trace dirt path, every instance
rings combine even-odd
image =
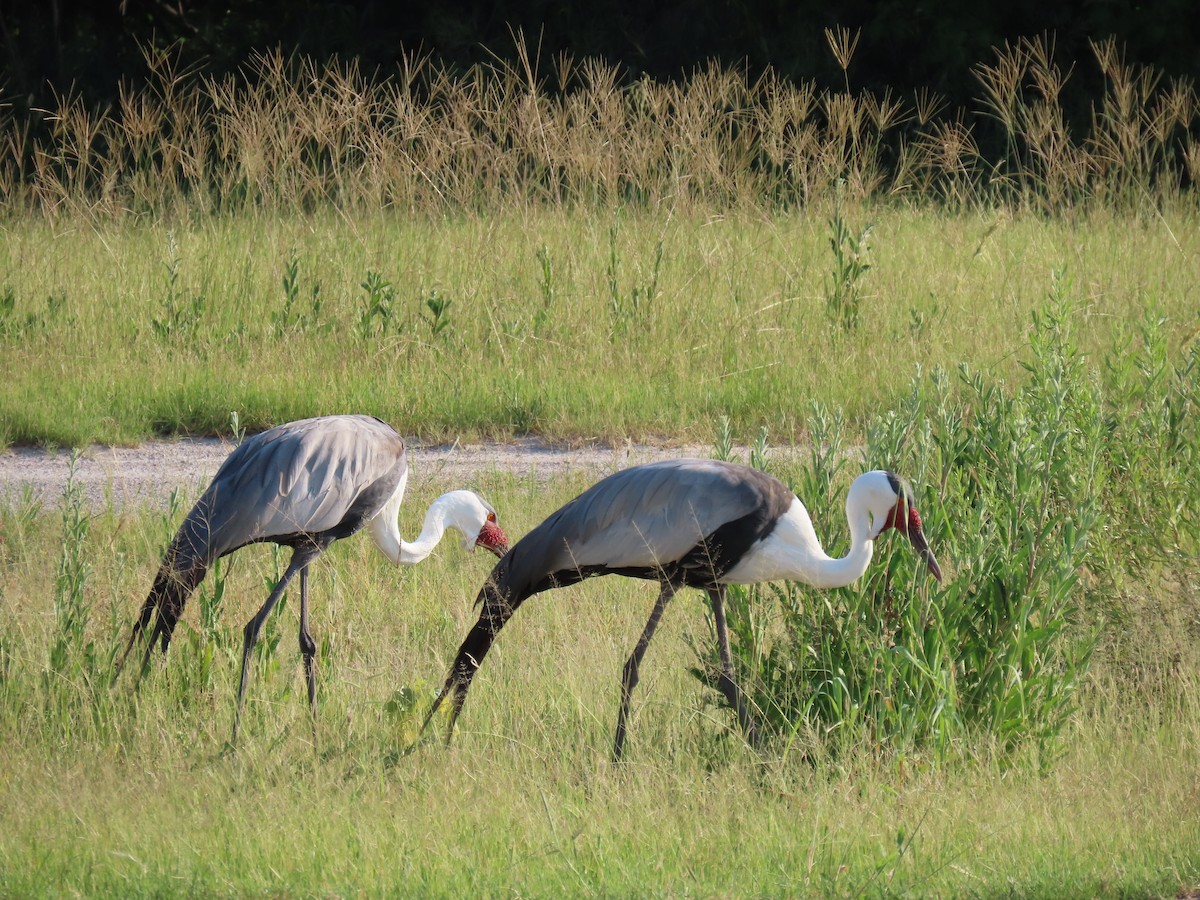
[[[599,476],[626,466],[661,458],[709,454],[709,448],[637,445],[615,448],[594,446],[563,449],[533,439],[503,444],[436,446],[410,446],[410,490],[434,479],[448,488],[469,486],[479,473],[502,471],[547,478],[572,471],[586,470]],[[180,486],[192,497],[205,487],[233,446],[222,439],[207,438],[149,442],[132,448],[93,446],[83,452],[75,478],[84,487],[91,507],[102,506],[110,496],[116,505],[146,502],[165,506],[172,490]],[[16,447],[0,453],[0,501],[18,499],[28,490],[43,504],[53,507],[61,497],[68,478],[70,452]]]

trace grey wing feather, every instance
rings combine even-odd
[[[339,525],[363,490],[389,474],[404,457],[404,440],[389,426],[368,416],[330,416],[287,423],[249,438],[233,451],[221,466],[207,490],[185,520],[176,539],[180,553],[212,560],[250,542],[299,533],[318,533]]]
[[[758,479],[746,480],[745,468],[711,460],[667,460],[622,470],[604,479],[557,511],[518,542],[500,564],[509,590],[517,594],[559,573],[588,569],[653,568],[680,561],[720,527],[750,514],[761,505],[763,494]]]

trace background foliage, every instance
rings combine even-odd
[[[184,46],[186,67],[202,64],[218,77],[237,68],[254,52],[281,47],[323,62],[334,56],[359,59],[363,70],[391,72],[404,51],[428,53],[458,70],[499,56],[512,59],[512,33],[519,30],[540,45],[546,60],[564,51],[578,58],[599,57],[619,66],[631,78],[674,79],[711,60],[724,67],[747,65],[756,74],[769,66],[793,81],[816,78],[825,86],[841,83],[841,74],[823,50],[822,29],[841,26],[862,32],[855,86],[910,92],[925,87],[948,97],[954,106],[966,106],[973,96],[965,80],[970,68],[997,46],[1053,31],[1067,60],[1086,56],[1088,39],[1114,38],[1134,61],[1158,65],[1170,76],[1197,76],[1197,25],[1186,0],[1154,0],[1145,3],[1073,2],[1050,4],[1019,0],[999,6],[951,0],[916,5],[900,2],[803,2],[786,4],[764,0],[697,4],[674,2],[645,5],[606,0],[581,5],[522,0],[483,4],[454,0],[435,0],[415,6],[342,0],[259,0],[231,5],[198,0],[177,3],[59,0],[44,6],[5,0],[0,9],[4,53],[0,79],[20,102],[46,107],[52,90],[81,92],[91,102],[115,99],[118,80],[143,76],[139,46]],[[1095,75],[1079,72],[1086,95],[1095,95]],[[1086,104],[1073,111],[1087,116]]]

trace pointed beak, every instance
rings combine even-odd
[[[919,525],[907,528],[906,533],[912,545],[918,554],[926,563],[932,575],[939,583],[942,579],[941,570],[920,526]]]
[[[476,542],[476,546],[482,547],[498,557],[502,557],[509,547],[509,540],[503,531],[496,523],[489,521],[483,527]]]

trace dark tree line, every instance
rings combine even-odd
[[[676,78],[711,60],[756,71],[768,66],[793,79],[815,79],[823,86],[839,87],[844,80],[826,45],[823,30],[837,25],[862,31],[850,72],[851,89],[935,90],[963,107],[978,93],[969,69],[992,58],[991,48],[1020,38],[1053,31],[1063,64],[1079,63],[1074,76],[1084,93],[1097,76],[1087,40],[1114,36],[1132,61],[1152,64],[1170,77],[1200,74],[1200,15],[1193,0],[1006,0],[1000,4],[979,0],[722,0],[718,2],[589,0],[497,0],[493,3],[441,0],[413,4],[380,0],[247,0],[219,3],[208,0],[0,0],[0,97],[18,107],[47,105],[53,93],[71,90],[98,104],[114,98],[121,78],[135,83],[146,72],[140,47],[177,45],[183,61],[219,75],[243,63],[254,50],[281,48],[316,58],[357,58],[364,69],[389,73],[403,51],[425,51],[441,64],[463,66],[513,56],[513,32],[520,29],[546,60],[565,50],[577,58],[600,57],[619,65],[628,77]]]

